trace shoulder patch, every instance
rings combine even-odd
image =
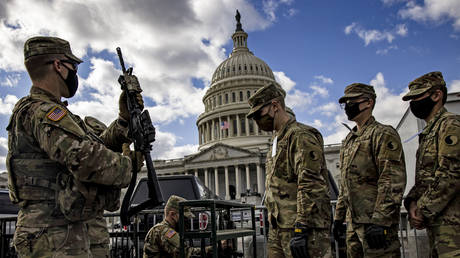
[[[457,144],[458,142],[458,137],[454,135],[450,135],[446,136],[444,140],[447,145],[451,145],[452,146]]]
[[[174,230],[171,229],[169,230],[165,233],[165,236],[169,239],[173,237],[177,232]]]
[[[400,144],[396,144],[398,143],[392,141],[391,139],[389,142],[388,140],[387,147],[388,149],[394,151],[398,149],[399,145]]]
[[[46,116],[49,119],[55,122],[59,121],[60,120],[64,117],[66,116],[67,112],[66,110],[58,106],[56,106],[50,110]]]

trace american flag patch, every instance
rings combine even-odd
[[[56,106],[47,114],[47,118],[51,120],[56,122],[57,121],[61,120],[67,113],[67,111],[66,110],[59,107],[60,106]]]
[[[172,230],[168,230],[165,235],[168,239],[172,238],[176,233],[176,231]]]

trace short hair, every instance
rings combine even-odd
[[[32,81],[36,81],[44,79],[51,69],[50,63],[48,62],[53,61],[56,59],[61,59],[65,56],[61,54],[51,54],[49,55],[40,55],[29,57],[24,63],[27,71]]]

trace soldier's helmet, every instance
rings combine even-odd
[[[171,195],[166,204],[166,207],[172,208],[178,211],[179,211],[179,202],[186,201],[188,201],[184,198],[176,195]],[[193,218],[195,217],[193,213],[191,211],[189,207],[184,207],[184,216],[188,218]]]
[[[409,88],[409,92],[401,98],[405,101],[416,98],[424,94],[430,90],[435,87],[446,88],[446,84],[443,78],[443,77],[442,73],[438,71],[436,71],[425,74],[409,83],[408,88]]]
[[[364,96],[371,98],[375,100],[376,96],[373,86],[361,83],[354,83],[349,85],[345,88],[344,93],[346,95],[342,96],[339,100],[339,103],[343,103],[350,99],[359,97]]]
[[[248,102],[251,108],[248,114],[247,113],[247,118],[251,118],[261,109],[266,105],[270,103],[271,101],[272,100],[278,97],[283,97],[283,99],[286,95],[286,92],[281,88],[272,83],[269,84],[257,90],[254,94],[254,95],[249,98]]]
[[[74,55],[71,50],[69,42],[60,38],[55,37],[41,36],[36,36],[38,37],[33,37],[27,40],[24,45],[24,56],[25,60],[31,57],[41,55],[58,54],[62,54],[71,60],[79,64],[83,62],[82,60]]]

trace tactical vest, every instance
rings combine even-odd
[[[24,117],[25,113],[31,105],[42,100],[37,100],[28,96],[21,99],[14,108],[9,124],[7,128],[9,137],[8,145],[9,149],[6,162],[9,180],[8,185],[11,199],[13,203],[18,203],[21,207],[25,207],[31,203],[38,203],[43,202],[54,203],[55,209],[53,213],[58,217],[64,216],[67,220],[74,221],[79,221],[91,219],[97,214],[103,212],[105,206],[114,206],[106,203],[105,193],[98,192],[98,188],[104,187],[94,185],[84,184],[75,179],[65,166],[48,158],[48,156],[44,151],[40,149],[39,145],[35,138],[27,134],[21,122]],[[89,130],[79,118],[72,115],[72,117],[87,133],[87,137],[102,143],[102,140]],[[117,192],[119,197],[119,188]]]

